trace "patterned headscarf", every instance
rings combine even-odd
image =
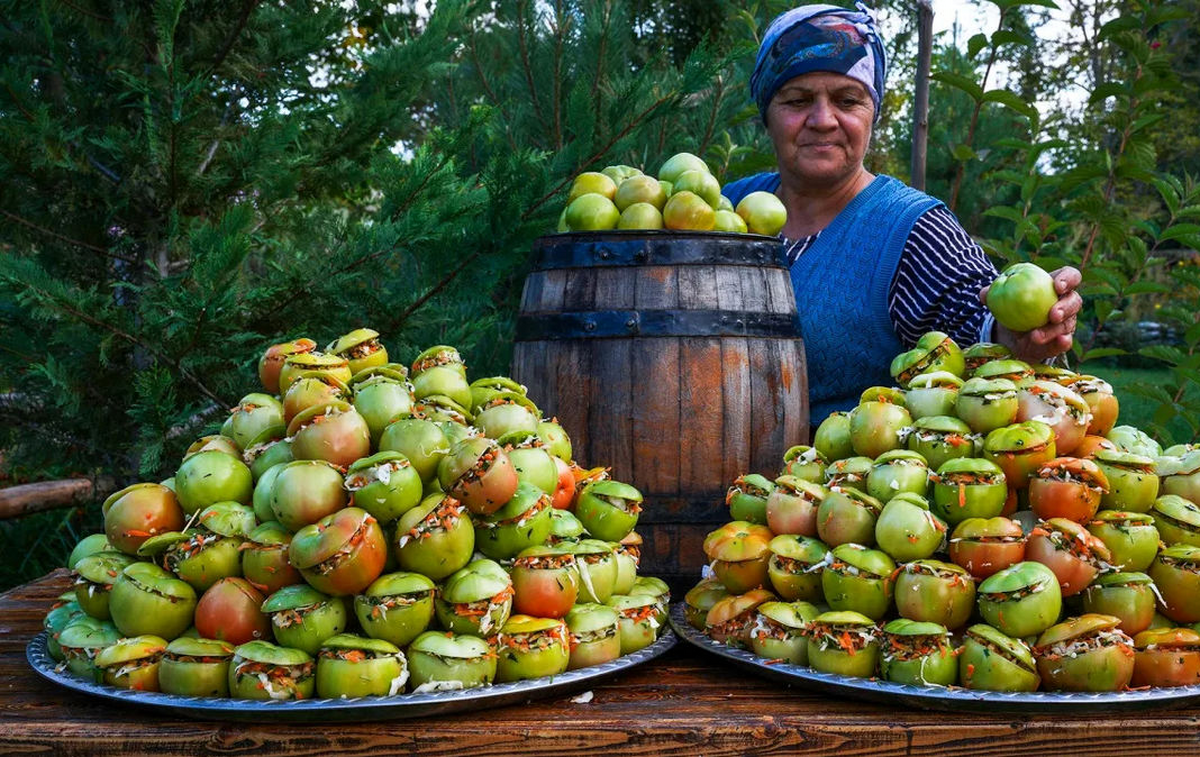
[[[862,83],[869,92],[875,106],[874,119],[879,119],[886,67],[885,51],[869,8],[858,1],[854,11],[831,5],[819,4],[801,6],[781,14],[768,27],[758,52],[755,68],[750,80],[750,90],[765,121],[767,108],[777,90],[791,79],[801,74],[818,71],[843,74]]]

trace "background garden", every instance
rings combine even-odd
[[[516,309],[534,238],[553,229],[573,174],[619,162],[655,170],[667,156],[684,149],[704,156],[722,183],[770,165],[769,147],[746,88],[758,37],[771,17],[794,3],[712,0],[368,1],[1,0],[0,13],[0,486],[79,475],[105,477],[120,484],[169,476],[189,443],[216,428],[242,395],[254,389],[254,363],[267,344],[307,335],[322,345],[355,327],[372,326],[401,363],[435,342],[458,345],[475,376],[507,372]],[[1032,259],[1049,268],[1069,263],[1084,270],[1086,306],[1071,367],[1110,379],[1124,400],[1122,418],[1169,444],[1200,437],[1200,0],[1145,2],[1118,0],[959,3],[962,16],[999,19],[983,33],[943,32],[934,45],[927,189],[947,202],[999,264]],[[914,3],[889,0],[878,5],[892,60],[885,108],[868,161],[868,168],[909,179],[917,30]],[[7,555],[0,566],[0,589],[33,578],[58,564],[80,535],[98,530],[99,508],[93,504],[0,522]]]

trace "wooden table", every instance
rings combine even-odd
[[[564,697],[455,717],[340,725],[244,724],[177,719],[92,699],[44,681],[29,668],[25,658],[25,644],[39,630],[44,613],[70,580],[64,569],[0,595],[0,753],[136,755],[201,754],[378,755],[389,752],[453,755],[580,754],[601,748],[608,755],[680,754],[685,755],[765,754],[850,755],[869,753],[935,753],[941,755],[1023,755],[1082,752],[1092,755],[1200,754],[1200,706],[1148,715],[1073,717],[1068,718],[960,715],[897,709],[809,694],[754,678],[682,643],[661,659],[594,687],[594,700],[582,705]]]

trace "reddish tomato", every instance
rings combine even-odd
[[[1074,451],[1074,455],[1079,458],[1092,459],[1100,449],[1116,450],[1117,448],[1114,443],[1103,436],[1088,434]]]
[[[511,573],[514,593],[513,608],[515,613],[539,617],[564,618],[575,603],[578,596],[579,577],[574,554],[566,550],[553,547],[534,546],[523,550],[514,561]]]
[[[552,496],[552,504],[555,509],[566,510],[570,509],[575,498],[576,488],[576,480],[573,468],[559,457],[552,456],[558,472],[558,476],[556,489]]]
[[[1020,525],[1004,516],[987,519],[977,518],[964,520],[955,529],[949,542],[949,554],[952,562],[967,570],[974,578],[981,580],[1010,566],[1025,561],[1026,542]]]
[[[1071,596],[1084,590],[1099,572],[1100,564],[1111,560],[1111,554],[1105,545],[1082,526],[1072,521],[1060,518],[1054,518],[1041,524],[1030,533],[1026,551],[1027,559],[1041,563],[1052,570],[1059,580],[1062,596]]]
[[[1135,638],[1136,648],[1132,686],[1183,686],[1200,684],[1200,634],[1190,629],[1178,628],[1161,628],[1140,632]]]
[[[1071,457],[1059,457],[1044,464],[1036,471],[1029,484],[1029,500],[1031,509],[1042,519],[1063,518],[1080,523],[1088,522],[1099,509],[1101,496],[1109,490],[1107,478],[1097,465],[1090,460]]]
[[[196,607],[194,621],[197,630],[202,638],[222,640],[238,645],[254,640],[271,638],[269,617],[261,610],[265,597],[245,579],[236,577],[227,577],[219,580],[203,593]]]

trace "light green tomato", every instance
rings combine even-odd
[[[1036,264],[1024,262],[1007,267],[993,282],[988,292],[987,305],[1000,323],[1013,331],[1023,332],[1044,326],[1049,320],[1049,312],[1058,299],[1052,276]]]

